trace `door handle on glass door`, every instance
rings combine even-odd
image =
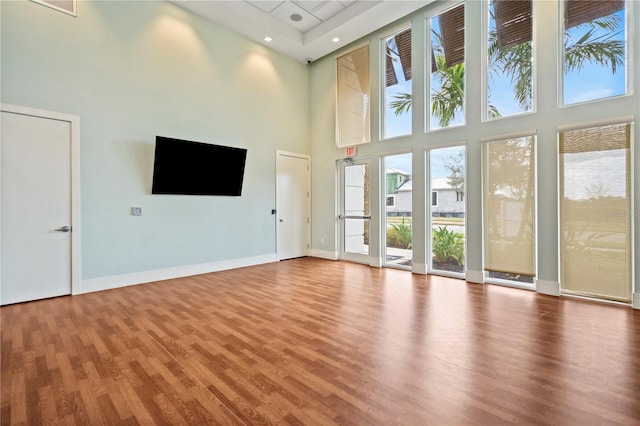
[[[285,222],[285,219],[279,219],[279,222]]]
[[[59,228],[54,229],[54,231],[61,232],[69,232],[71,231],[71,227],[66,225]]]

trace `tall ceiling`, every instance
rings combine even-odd
[[[334,51],[376,30],[421,8],[435,0],[327,0],[323,1],[305,0],[169,0],[180,6],[243,35],[248,38],[271,48],[302,62],[313,61]],[[265,41],[268,36],[272,41]]]

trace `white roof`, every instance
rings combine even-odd
[[[412,179],[405,181],[398,189],[397,191],[400,192],[411,192],[412,190]]]
[[[453,189],[448,182],[448,178],[433,178],[431,184],[431,190],[451,190]],[[408,192],[412,191],[412,179],[406,181],[398,188],[398,192]]]
[[[449,179],[445,177],[441,177],[443,178],[432,178],[431,183],[431,189],[434,190],[443,190],[452,189],[451,185],[448,182]]]
[[[387,174],[399,174],[407,176],[410,176],[410,173],[405,172],[401,170],[394,168],[387,168],[386,171]]]

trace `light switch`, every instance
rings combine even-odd
[[[140,207],[132,207],[131,210],[131,215],[136,216],[141,216],[142,214],[142,208]]]

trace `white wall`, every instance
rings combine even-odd
[[[381,257],[381,221],[379,204],[383,188],[379,179],[381,155],[399,152],[413,152],[413,204],[414,242],[413,246],[414,272],[426,271],[426,240],[415,236],[423,235],[430,194],[425,194],[424,178],[426,174],[424,157],[426,149],[462,142],[467,144],[466,224],[468,277],[482,277],[482,245],[481,142],[483,138],[534,130],[537,135],[537,160],[538,281],[558,285],[558,228],[557,131],[559,126],[592,122],[628,116],[635,116],[634,151],[636,170],[640,160],[638,145],[640,138],[640,97],[637,83],[640,79],[640,42],[637,35],[640,30],[640,4],[632,1],[633,25],[629,36],[635,43],[628,56],[632,63],[630,81],[636,82],[631,95],[568,107],[558,107],[558,35],[559,9],[556,1],[534,1],[534,39],[537,55],[537,112],[488,122],[481,122],[482,89],[482,1],[467,1],[467,38],[466,53],[467,87],[466,126],[425,133],[424,106],[422,102],[413,102],[413,134],[385,141],[379,139],[379,84],[380,66],[383,62],[380,53],[380,38],[391,28],[411,20],[413,27],[413,99],[422,99],[426,84],[418,77],[424,75],[425,53],[425,16],[436,15],[446,2],[436,2],[403,20],[353,44],[370,43],[372,125],[372,143],[357,146],[359,156],[371,158],[371,200],[372,204],[371,239],[372,258]],[[311,77],[311,105],[312,117],[311,128],[313,167],[313,209],[312,248],[319,251],[334,252],[338,247],[336,227],[337,192],[335,162],[344,156],[344,150],[336,148],[334,132],[335,120],[335,57],[351,48],[347,48],[314,62]],[[635,239],[636,257],[640,250],[640,218],[635,214]],[[634,176],[636,213],[639,207],[640,172]],[[640,268],[636,264],[635,293],[640,292]]]
[[[309,155],[309,72],[307,67],[167,2],[139,1],[79,1],[77,18],[30,1],[8,2],[1,2],[1,102],[78,115],[81,123],[81,170],[82,276],[86,290],[143,281],[147,278],[183,273],[202,271],[202,265],[230,265],[275,260],[275,221],[270,209],[275,208],[275,154],[277,149]],[[242,197],[162,196],[150,195],[155,135],[249,148]],[[132,205],[144,208],[141,218],[129,215]]]

